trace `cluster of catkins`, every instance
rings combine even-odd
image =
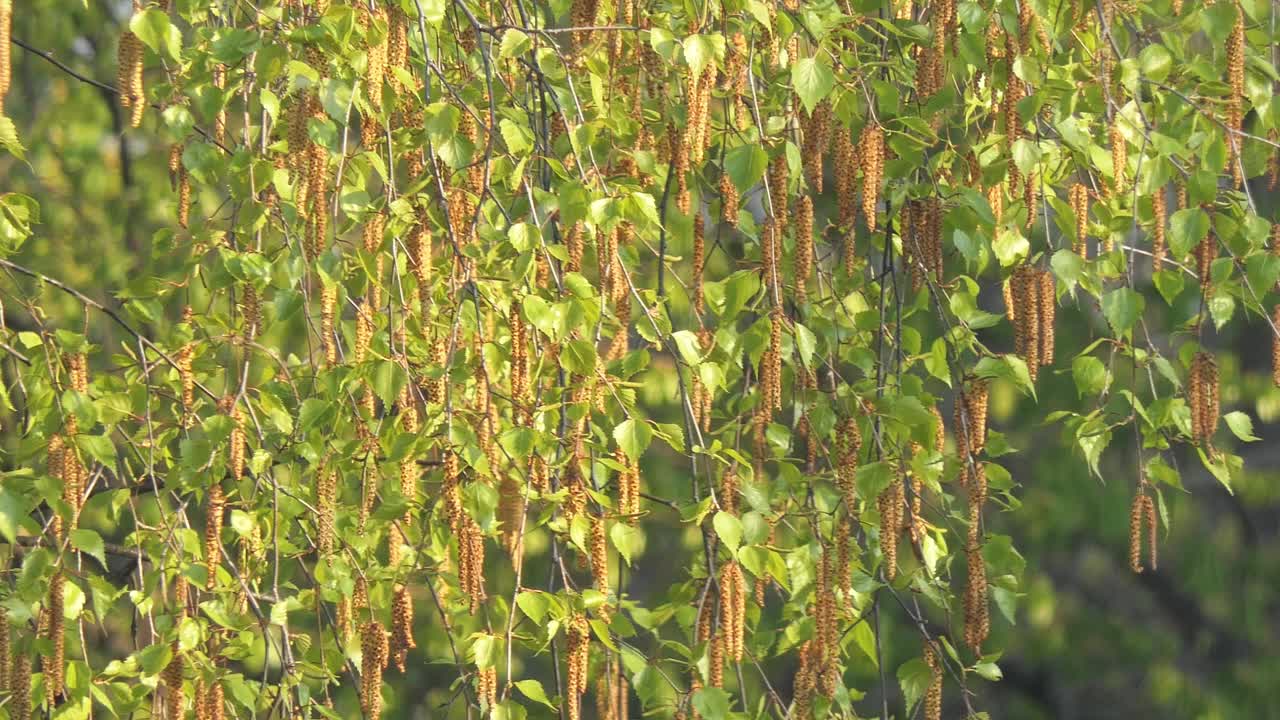
[[[1142,560],[1143,533],[1146,533],[1149,566],[1153,571],[1157,569],[1157,540],[1158,522],[1150,486],[1144,475],[1134,496],[1130,511],[1129,546],[1129,559],[1131,570],[1136,573],[1144,572]]]
[[[1196,353],[1191,362],[1187,386],[1189,406],[1191,410],[1192,436],[1199,443],[1211,447],[1212,438],[1220,417],[1219,392],[1219,374],[1217,364],[1212,355],[1204,350]]]
[[[1052,364],[1054,359],[1056,300],[1056,288],[1054,276],[1051,271],[1022,264],[1012,274],[1007,284],[1006,313],[1015,330],[1015,348],[1017,353],[1025,362],[1032,381],[1036,379],[1039,367]]]

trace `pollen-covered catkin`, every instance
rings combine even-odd
[[[1074,183],[1068,191],[1068,199],[1075,221],[1076,234],[1073,244],[1073,252],[1083,258],[1088,259],[1087,236],[1089,205],[1089,195],[1087,187],[1080,183]]]
[[[52,654],[42,660],[42,664],[45,680],[46,697],[51,708],[56,702],[56,698],[62,694],[64,688],[65,672],[65,627],[64,606],[65,574],[60,569],[53,574],[48,587],[46,611],[48,619],[46,639],[52,644]]]
[[[886,578],[891,581],[896,577],[897,567],[897,553],[904,512],[905,490],[901,471],[897,472],[893,480],[887,488],[881,492],[877,499],[877,505],[880,517],[880,541],[884,562],[884,570]]]
[[[1144,569],[1141,558],[1142,546],[1142,533],[1144,521],[1143,510],[1143,501],[1146,495],[1141,491],[1134,495],[1130,510],[1129,527],[1129,562],[1131,571],[1135,573],[1142,573]]]
[[[13,658],[13,668],[10,682],[11,686],[11,692],[7,709],[12,720],[32,720],[32,707],[30,691],[32,668],[31,654],[24,652],[15,652]]]
[[[1245,85],[1245,56],[1244,52],[1245,40],[1244,11],[1238,2],[1231,2],[1236,17],[1232,30],[1227,39],[1226,48],[1230,93],[1227,100],[1226,125],[1228,160],[1233,182],[1232,187],[1238,187],[1244,182],[1240,149],[1244,139],[1238,134],[1243,128]]]
[[[321,294],[321,313],[322,317],[321,328],[322,342],[326,363],[331,366],[336,365],[338,360],[336,338],[336,321],[337,289],[336,285],[327,284],[322,287]]]
[[[789,175],[786,154],[785,152],[778,152],[771,160],[768,169],[767,181],[772,213],[775,237],[781,239],[790,223],[790,211],[788,200]]]
[[[166,717],[170,720],[180,720],[184,717],[185,697],[183,682],[186,662],[185,656],[175,642],[172,648],[173,652],[171,660],[162,673],[162,678],[165,689],[165,695]]]
[[[1109,140],[1111,148],[1113,171],[1113,181],[1111,187],[1113,197],[1121,195],[1127,190],[1127,168],[1128,160],[1126,140],[1120,130],[1120,117],[1118,113],[1113,116],[1109,132]]]
[[[924,720],[941,720],[942,714],[943,686],[943,669],[937,652],[932,641],[926,638],[924,645],[924,661],[930,672],[930,682],[924,698]]]
[[[806,301],[808,296],[807,283],[813,267],[814,251],[813,239],[814,211],[812,197],[807,193],[802,193],[795,209],[795,293],[797,301],[802,303]]]
[[[1280,336],[1274,330],[1272,333],[1272,372],[1273,382],[1276,386],[1280,386]],[[1276,328],[1280,328],[1280,305],[1277,305],[1272,312],[1272,325]]]
[[[1213,293],[1212,278],[1212,270],[1213,262],[1217,258],[1218,248],[1217,238],[1214,232],[1210,230],[1196,246],[1194,252],[1197,265],[1197,273],[1203,297],[1208,298]]]
[[[589,542],[590,566],[595,589],[607,596],[610,590],[609,585],[606,522],[603,517],[592,515],[591,520],[590,538]]]
[[[394,590],[392,602],[392,627],[389,650],[391,657],[399,671],[403,673],[406,669],[406,661],[409,650],[416,647],[416,643],[413,637],[413,622],[414,614],[412,598],[408,588],[402,584],[397,584]]]
[[[863,175],[862,186],[862,211],[868,230],[874,232],[877,224],[877,209],[883,177],[885,154],[885,141],[883,129],[877,121],[870,120],[863,129],[859,138],[857,154]]]
[[[377,720],[381,717],[382,705],[381,691],[383,671],[389,659],[389,648],[387,634],[380,622],[374,620],[363,625],[360,632],[362,656],[360,699],[365,718],[369,720]]]
[[[222,553],[221,532],[226,503],[222,488],[221,483],[215,480],[209,490],[207,501],[206,526],[204,536],[204,549],[206,568],[208,578],[206,588],[212,591],[216,586],[216,571],[221,562]]]
[[[11,84],[11,50],[12,0],[0,0],[0,115],[4,115],[4,101]]]
[[[1056,295],[1056,283],[1052,270],[1038,270],[1038,307],[1040,323],[1039,337],[1040,341],[1039,361],[1043,365],[1051,365],[1054,360],[1055,337]]]
[[[1191,364],[1188,381],[1188,401],[1191,409],[1193,438],[1198,442],[1206,445],[1210,443],[1219,421],[1220,412],[1219,397],[1219,376],[1217,364],[1212,355],[1204,351],[1200,351],[1194,357]]]
[[[1162,270],[1167,256],[1167,242],[1166,238],[1167,218],[1167,204],[1165,188],[1161,187],[1154,192],[1151,199],[1153,217],[1152,240],[1152,269],[1154,273]]]
[[[121,36],[118,53],[117,86],[121,107],[131,110],[130,122],[133,127],[138,127],[141,123],[146,104],[143,80],[143,59],[144,47],[142,41],[132,32],[126,30]]]
[[[566,699],[568,706],[568,720],[581,720],[581,697],[586,690],[590,644],[590,630],[586,617],[580,614],[574,616],[570,621],[567,628],[567,679]]]
[[[846,511],[851,513],[855,511],[856,493],[855,479],[859,453],[862,445],[862,437],[856,417],[850,416],[838,426],[836,439],[837,455],[836,475],[838,488],[841,492],[846,506]]]

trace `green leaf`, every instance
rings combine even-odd
[[[1072,373],[1079,397],[1099,394],[1104,391],[1108,383],[1108,373],[1106,367],[1102,361],[1095,357],[1086,355],[1075,358],[1072,363]]]
[[[713,518],[713,525],[718,537],[731,553],[736,553],[741,541],[743,530],[741,522],[736,516],[719,510]]]
[[[858,492],[863,498],[875,498],[894,481],[894,472],[889,463],[882,461],[867,464],[858,468],[855,475],[855,481]]]
[[[630,566],[636,554],[642,549],[644,542],[644,535],[639,528],[626,522],[615,522],[610,529],[610,538],[615,548],[624,561]]]
[[[745,192],[763,177],[768,165],[768,155],[759,143],[750,143],[733,147],[727,151],[724,162],[724,169],[729,175],[734,184],[740,192]],[[758,276],[753,271],[752,276]]]
[[[541,625],[550,606],[550,596],[546,593],[538,591],[527,590],[516,594],[516,604],[525,615],[537,625]]]
[[[1174,212],[1170,219],[1168,232],[1169,248],[1173,258],[1180,259],[1184,257],[1198,244],[1205,238],[1210,228],[1210,223],[1208,215],[1198,207],[1192,207]]]
[[[166,56],[171,61],[180,61],[181,47],[181,32],[171,25],[168,14],[158,9],[150,8],[134,14],[129,23],[130,30],[155,53]]]
[[[724,689],[711,687],[699,690],[693,695],[692,702],[694,708],[704,720],[726,720],[729,714],[730,703],[728,694]]]
[[[1140,294],[1128,287],[1121,287],[1108,292],[1102,298],[1103,313],[1117,336],[1123,338],[1129,335],[1144,310],[1145,300]]]
[[[923,696],[933,678],[933,672],[921,658],[913,658],[900,666],[897,672],[898,681],[903,694],[905,704],[907,708],[914,708]]]
[[[3,535],[6,541],[11,544],[15,542],[19,530],[30,509],[30,505],[26,498],[13,492],[9,486],[8,482],[0,483],[0,535]]]
[[[1253,442],[1261,439],[1253,434],[1253,424],[1251,418],[1246,413],[1239,411],[1234,411],[1222,416],[1224,420],[1233,434],[1240,440],[1244,442]]]
[[[542,685],[538,680],[534,679],[517,680],[514,684],[524,696],[549,708],[556,710],[555,706],[550,702]]]
[[[812,113],[815,107],[830,93],[834,86],[835,78],[827,63],[825,54],[814,57],[802,58],[794,63],[791,68],[791,76],[792,84],[807,113]]]
[[[924,364],[927,371],[934,377],[951,386],[951,379],[949,366],[947,361],[946,342],[942,337],[935,339],[931,347],[930,353],[924,357]]]
[[[90,529],[78,529],[70,532],[70,539],[72,546],[96,559],[105,568],[107,567],[104,542],[98,532]]]
[[[637,461],[651,442],[654,432],[647,422],[628,418],[614,428],[613,436],[618,445],[632,461]]]
[[[1014,267],[1030,254],[1030,245],[1027,239],[1019,233],[1013,230],[1005,229],[998,234],[992,245],[992,249],[1002,267]]]
[[[594,344],[586,340],[576,340],[565,343],[559,355],[559,361],[562,368],[569,372],[584,376],[591,374],[596,364],[597,356]]]

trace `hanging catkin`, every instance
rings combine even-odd
[[[204,548],[207,577],[206,589],[212,591],[216,586],[216,574],[222,558],[221,530],[225,509],[225,499],[222,488],[221,483],[215,480],[209,490],[207,502],[206,524],[204,538]]]
[[[877,208],[884,170],[885,139],[883,129],[877,121],[869,120],[862,130],[858,143],[857,154],[862,174],[862,213],[869,231],[875,232],[877,222]]]
[[[1199,351],[1192,359],[1187,386],[1188,390],[1188,402],[1191,409],[1193,438],[1199,443],[1206,445],[1210,444],[1220,418],[1219,387],[1219,374],[1217,364],[1212,355],[1205,351]]]
[[[1245,84],[1245,57],[1244,53],[1245,39],[1244,13],[1238,2],[1232,1],[1231,5],[1235,15],[1235,22],[1227,39],[1226,48],[1230,93],[1227,100],[1226,125],[1228,159],[1234,187],[1240,187],[1244,181],[1240,151],[1244,136],[1239,134],[1243,129]]]
[[[941,720],[942,714],[943,686],[943,669],[940,659],[932,641],[926,637],[924,644],[924,661],[930,672],[930,681],[924,697],[924,720]]]
[[[1080,183],[1074,183],[1068,191],[1068,199],[1075,221],[1075,237],[1073,243],[1073,251],[1082,258],[1088,259],[1087,236],[1089,205],[1089,193],[1087,187]]]
[[[790,222],[790,212],[788,198],[789,175],[787,161],[785,152],[778,152],[772,159],[768,167],[767,181],[775,238],[781,238],[784,234]]]
[[[590,641],[590,629],[586,617],[579,614],[573,616],[567,627],[567,666],[566,701],[568,705],[568,720],[581,720],[581,696],[586,691],[587,682]]]
[[[1280,335],[1277,331],[1280,326],[1280,305],[1273,307],[1272,316],[1272,371],[1273,383],[1280,388]]]
[[[5,114],[4,101],[11,84],[11,48],[12,0],[0,0],[0,117]]]
[[[807,283],[813,267],[814,253],[813,238],[814,216],[813,200],[807,192],[802,192],[795,211],[795,294],[797,302],[804,303],[808,297]]]
[[[140,125],[145,109],[146,102],[143,81],[143,59],[144,47],[142,42],[133,32],[126,30],[120,37],[118,55],[117,82],[120,103],[123,108],[131,110],[130,123],[135,128]]]
[[[1039,362],[1043,365],[1051,365],[1054,360],[1055,339],[1056,285],[1054,276],[1051,271],[1042,269],[1038,271],[1038,307],[1040,323],[1039,336],[1040,341]]]
[[[60,568],[54,574],[50,580],[47,593],[47,604],[44,611],[47,615],[48,621],[45,638],[50,642],[52,649],[51,655],[42,659],[42,665],[45,681],[46,698],[49,706],[55,705],[59,696],[63,694],[65,677],[65,628],[64,605],[65,575]]]
[[[1123,195],[1127,188],[1127,143],[1119,128],[1120,117],[1117,112],[1112,119],[1109,132],[1109,140],[1111,148],[1113,171],[1113,181],[1111,187],[1112,197]]]
[[[1213,294],[1212,277],[1212,267],[1218,251],[1218,245],[1215,233],[1211,230],[1201,240],[1194,249],[1197,266],[1197,274],[1201,287],[1202,297],[1207,298]]]
[[[1166,238],[1167,216],[1166,196],[1164,187],[1160,187],[1153,194],[1151,199],[1153,218],[1152,241],[1152,272],[1158,272],[1162,270],[1167,256],[1167,243]]]
[[[10,682],[11,686],[11,693],[7,707],[10,717],[14,720],[32,720],[32,707],[30,691],[32,668],[31,653],[23,652],[15,652],[13,658],[13,668]]]
[[[829,103],[824,99],[816,106],[804,125],[802,162],[806,180],[813,193],[820,194],[824,191],[824,162],[830,141],[833,117]]]
[[[374,620],[363,625],[360,632],[362,657],[360,697],[361,705],[366,720],[379,720],[382,710],[382,699],[381,695],[383,671],[389,659],[389,650],[387,634],[380,622]]]

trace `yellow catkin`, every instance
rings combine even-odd
[[[24,652],[15,652],[13,658],[13,667],[11,679],[11,692],[7,709],[12,720],[32,720],[32,705],[30,691],[32,668],[31,654]]]
[[[226,139],[227,125],[228,114],[225,105],[219,107],[215,115],[213,136],[217,143],[225,143]],[[220,90],[225,89],[226,83],[226,73],[227,69],[225,65],[218,64],[214,66],[211,79],[213,87]]]
[[[216,481],[210,487],[207,500],[206,524],[204,538],[204,550],[207,576],[208,574],[206,589],[213,590],[216,586],[216,580],[217,570],[221,562],[222,553],[221,532],[226,503],[221,484]]]
[[[242,341],[246,345],[252,344],[262,328],[261,300],[258,292],[254,286],[246,284],[240,299],[240,310],[243,321]]]
[[[591,520],[589,547],[589,558],[594,588],[607,596],[610,592],[608,564],[606,523],[605,518],[592,515]]]
[[[1210,230],[1194,249],[1195,258],[1197,263],[1197,272],[1203,296],[1207,298],[1213,294],[1212,279],[1212,267],[1218,251],[1218,245],[1215,233]]]
[[[166,717],[172,720],[181,720],[184,716],[186,701],[184,689],[184,674],[186,663],[185,657],[175,641],[172,649],[174,655],[162,673],[162,678],[165,689],[165,695]]]
[[[1087,240],[1087,235],[1089,208],[1089,195],[1087,187],[1080,183],[1074,183],[1068,191],[1068,200],[1074,216],[1076,233],[1073,243],[1073,251],[1081,257],[1087,259],[1088,255]]]
[[[406,669],[406,660],[409,651],[417,646],[413,636],[413,624],[414,614],[412,598],[408,588],[401,584],[397,584],[394,591],[392,602],[392,627],[389,650],[391,657],[399,671],[403,673]]]
[[[1217,364],[1210,352],[1200,351],[1194,357],[1191,364],[1187,388],[1192,417],[1192,435],[1198,443],[1209,445],[1220,419],[1219,376]]]
[[[65,677],[65,628],[64,605],[65,576],[62,570],[57,570],[51,579],[48,589],[46,613],[48,618],[46,639],[52,644],[52,654],[42,660],[42,664],[45,681],[46,699],[51,707],[56,703],[56,699],[63,693]]]
[[[1142,562],[1142,535],[1144,518],[1143,511],[1143,501],[1146,497],[1142,491],[1134,495],[1130,510],[1129,527],[1129,562],[1131,571],[1135,573],[1142,573],[1144,569]]]
[[[1165,190],[1162,186],[1156,190],[1151,199],[1153,217],[1152,238],[1152,269],[1154,273],[1162,270],[1167,256],[1167,242],[1166,238],[1167,220],[1167,203]]]
[[[1038,307],[1040,323],[1039,337],[1040,341],[1039,361],[1043,365],[1051,365],[1054,360],[1055,337],[1056,295],[1056,285],[1053,273],[1048,270],[1039,270],[1038,275]]]
[[[1227,39],[1226,48],[1230,93],[1227,103],[1226,115],[1228,159],[1234,187],[1239,187],[1244,181],[1240,153],[1243,137],[1238,134],[1243,128],[1245,87],[1245,36],[1244,13],[1238,2],[1231,2],[1236,17],[1232,30]]]
[[[740,197],[736,186],[727,172],[722,172],[719,183],[721,206],[720,218],[722,222],[732,227],[737,227],[739,218],[740,204]]]
[[[856,495],[856,486],[855,479],[862,442],[862,437],[856,417],[851,416],[845,419],[838,427],[836,440],[837,458],[836,478],[838,487],[842,494],[847,512],[851,513],[855,511]]]
[[[1111,189],[1113,197],[1122,195],[1127,187],[1127,176],[1128,150],[1126,141],[1119,127],[1121,117],[1117,113],[1112,120],[1109,132],[1109,140],[1111,148],[1113,171],[1113,178]]]
[[[880,493],[877,499],[877,506],[880,516],[880,541],[884,562],[885,577],[891,582],[897,575],[897,556],[900,532],[902,528],[905,498],[905,489],[901,472],[898,472],[888,487]]]
[[[871,120],[864,127],[859,138],[857,153],[863,175],[862,186],[862,213],[868,229],[874,233],[877,223],[877,209],[883,177],[885,154],[885,144],[884,131],[877,121]]]
[[[703,281],[703,277],[705,266],[705,235],[706,225],[700,214],[693,221],[692,275],[694,313],[701,315],[705,312],[705,297]]]
[[[321,291],[321,329],[322,343],[326,362],[330,365],[336,365],[338,360],[336,335],[337,293],[337,285],[324,285]]]
[[[731,560],[723,565],[720,572],[719,583],[721,603],[719,616],[720,632],[725,644],[724,650],[728,658],[735,662],[741,662],[744,650],[744,628],[746,589],[745,578],[737,562]]]
[[[131,110],[130,122],[133,127],[138,127],[141,123],[146,104],[143,80],[143,59],[144,47],[142,42],[132,31],[125,31],[121,36],[118,53],[117,84],[120,104],[123,108]]]
[[[814,211],[812,199],[808,193],[802,193],[795,211],[795,262],[794,267],[796,301],[803,303],[808,299],[807,283],[813,267],[814,255],[813,233],[814,229]]]
[[[0,115],[4,115],[4,101],[11,84],[11,48],[12,0],[0,0]]]
[[[233,478],[238,481],[243,478],[245,466],[247,449],[247,437],[244,426],[243,414],[233,395],[226,395],[222,401],[222,410],[230,417],[232,424],[229,439],[229,445],[228,468]]]
[[[851,132],[846,128],[840,126],[835,129],[833,167],[836,190],[837,212],[837,222],[842,234],[846,237],[844,259],[846,270],[851,275],[854,261],[851,239],[857,212],[856,196],[858,164],[858,154]]]
[[[1280,336],[1273,331],[1272,336],[1272,371],[1273,383],[1280,388]],[[1272,316],[1272,325],[1276,328],[1280,328],[1280,305],[1273,307]]]
[[[0,609],[0,693],[9,693],[12,689],[13,659],[11,645],[11,635],[12,629],[9,622],[7,610]]]
[[[775,237],[780,238],[785,232],[790,223],[790,212],[788,202],[789,174],[786,153],[779,151],[771,160],[768,169],[767,180]]]
[[[590,631],[586,616],[576,614],[570,621],[567,628],[567,668],[566,699],[569,720],[581,720],[581,697],[587,688],[590,641]]]
[[[932,641],[926,639],[924,643],[924,661],[930,672],[930,681],[924,697],[924,720],[941,720],[942,714],[943,688],[943,669],[937,652]]]
[[[618,511],[621,516],[625,517],[630,524],[634,524],[637,520],[640,512],[640,499],[639,472],[635,462],[620,448],[615,453],[615,460],[624,468],[618,475]]]
[[[380,622],[375,620],[367,623],[360,629],[362,657],[360,698],[364,716],[367,720],[379,720],[382,710],[382,699],[381,695],[383,671],[389,658],[389,650],[387,634]]]
[[[1032,380],[1036,379],[1041,362],[1042,334],[1041,304],[1042,296],[1039,279],[1039,271],[1029,266],[1023,265],[1015,270],[1010,280],[1013,305],[1016,309],[1015,318],[1015,350],[1025,362]]]
[[[491,665],[477,670],[477,692],[479,700],[485,707],[494,708],[497,706],[497,671],[495,666]]]
[[[833,118],[831,107],[827,101],[823,100],[814,109],[804,126],[804,144],[802,158],[806,181],[813,193],[821,194],[824,189],[824,162],[830,142]]]

